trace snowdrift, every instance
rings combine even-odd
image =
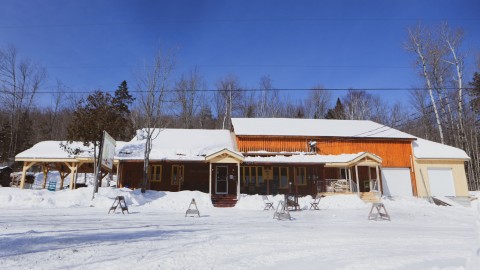
[[[203,192],[195,191],[168,192],[147,190],[143,195],[139,189],[133,190],[126,188],[119,188],[107,187],[99,188],[99,192],[93,201],[91,199],[93,191],[93,187],[87,187],[74,190],[67,189],[56,191],[23,189],[13,188],[0,188],[0,208],[61,208],[84,207],[97,207],[106,209],[111,206],[116,196],[124,196],[128,206],[133,208],[142,207],[176,212],[185,210],[188,206],[192,198],[195,198],[198,207],[202,209],[213,208],[212,203],[208,194]],[[343,195],[329,196],[322,198],[319,204],[320,209],[356,209],[367,208],[371,205],[363,201],[357,196],[353,194],[351,195]],[[410,208],[413,207],[437,207],[422,199],[411,197],[399,197],[392,199],[384,199],[383,201],[387,208],[392,207]],[[248,195],[242,194],[234,209],[243,210],[263,210],[264,204],[261,195]],[[299,202],[301,209],[306,210],[310,208],[310,204],[315,199],[310,196],[299,197]],[[274,196],[268,195],[269,200],[273,202],[275,207],[277,206],[279,201],[284,200],[284,195],[278,195]]]

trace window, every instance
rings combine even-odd
[[[241,177],[244,185],[248,186],[249,185],[254,185],[258,186],[263,185],[263,167],[251,166],[246,166],[241,169]]]
[[[172,176],[171,183],[172,185],[176,185],[183,184],[184,180],[184,166],[182,165],[172,165]]]
[[[295,185],[306,185],[306,168],[304,167],[299,167],[295,168]]]
[[[345,168],[340,168],[340,179],[347,179],[347,174],[348,176],[347,171],[349,169]]]
[[[288,168],[286,167],[273,167],[273,179],[274,181],[279,183],[279,188],[288,188],[289,181],[288,174]]]
[[[154,165],[150,166],[150,181],[153,182],[161,182],[162,168],[162,166],[160,165]]]

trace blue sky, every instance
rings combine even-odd
[[[176,76],[197,66],[207,82],[209,88],[214,88],[216,81],[229,74],[235,75],[245,87],[257,87],[260,76],[269,75],[272,79],[276,88],[308,88],[320,84],[327,88],[406,88],[422,85],[413,67],[413,58],[402,47],[407,37],[406,28],[420,21],[426,24],[437,24],[447,20],[452,27],[463,27],[466,35],[463,49],[469,54],[471,61],[467,62],[467,79],[472,77],[474,56],[480,52],[480,1],[247,1],[74,1],[53,0],[49,1],[0,1],[0,45],[13,44],[20,50],[20,54],[31,59],[47,68],[49,77],[45,90],[53,86],[56,79],[60,79],[74,90],[80,91],[103,90],[114,90],[122,80],[127,80],[133,88],[135,70],[147,59],[151,59],[157,47],[175,47],[177,52]],[[377,91],[386,101],[407,100],[405,91]],[[301,93],[292,92],[283,94],[295,97]]]

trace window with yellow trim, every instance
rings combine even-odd
[[[246,166],[241,168],[241,177],[243,185],[253,185],[258,186],[263,185],[264,181],[263,180],[263,167],[255,166]]]
[[[278,182],[279,184],[279,188],[288,188],[289,182],[288,167],[273,167],[273,178],[274,182]]]
[[[172,185],[179,185],[179,183],[182,184],[184,183],[184,166],[182,165],[172,165],[172,169],[171,182]]]
[[[295,170],[295,185],[306,185],[306,168],[304,167],[296,167]]]
[[[150,181],[153,182],[161,182],[162,168],[162,166],[160,165],[151,165],[150,168]]]

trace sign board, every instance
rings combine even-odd
[[[263,170],[263,178],[266,180],[272,180],[273,178],[273,173],[272,169],[269,169],[267,168]]]
[[[115,152],[115,148],[116,142],[106,131],[104,131],[102,151],[101,162],[102,167],[110,171],[112,171]]]

